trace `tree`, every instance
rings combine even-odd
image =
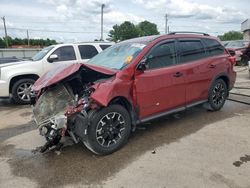
[[[158,35],[159,33],[157,29],[157,25],[148,21],[142,21],[144,22],[140,22],[137,26],[138,27],[140,32],[140,36],[147,36],[154,35]]]
[[[143,36],[155,35],[159,34],[156,24],[146,21],[141,22],[137,25],[135,25],[127,20],[120,25],[114,25],[112,30],[110,31],[108,36],[109,36],[111,41],[115,41],[115,42],[133,38]]]
[[[230,31],[225,33],[222,35],[217,36],[221,39],[220,40],[224,41],[235,40],[242,40],[243,38],[243,34],[241,32],[235,31]]]
[[[1,37],[0,39],[0,48],[4,48],[5,46],[5,42]]]
[[[139,31],[137,27],[132,23],[128,21],[126,21],[120,25],[117,25],[117,24],[113,26],[113,30],[110,31],[109,36],[110,38],[111,36],[111,40],[116,42],[137,37],[139,36]]]
[[[40,45],[41,47],[45,46],[54,45],[52,44],[56,44],[58,43],[54,40],[48,39],[49,38],[45,39],[30,39],[30,43],[31,47],[33,45]],[[19,38],[12,38],[8,36],[8,42],[9,46],[16,45],[26,45],[28,44],[28,40],[27,38],[23,39]],[[5,37],[1,38],[0,39],[0,48],[2,48],[6,47],[5,38]]]

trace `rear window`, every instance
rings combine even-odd
[[[182,63],[189,62],[201,59],[205,57],[206,56],[204,47],[200,40],[183,40],[179,42],[180,46],[180,63]]]
[[[223,54],[224,52],[224,48],[218,41],[211,39],[201,39],[203,40],[206,47],[207,52],[209,56],[213,56]]]
[[[100,47],[103,51],[104,50],[112,45],[100,45]]]
[[[90,59],[96,55],[98,54],[98,52],[96,48],[94,46],[90,45],[79,45],[78,47],[80,52],[81,58],[82,59]]]

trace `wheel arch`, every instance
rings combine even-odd
[[[132,127],[132,131],[135,131],[136,127],[136,123],[138,120],[138,115],[135,110],[132,104],[129,100],[122,96],[117,96],[115,97],[111,100],[110,101],[108,105],[117,104],[118,104],[124,107],[128,112],[130,116],[131,120]]]
[[[211,81],[209,89],[210,87],[211,89],[211,87],[216,80],[221,79],[226,83],[227,89],[228,90],[227,94],[228,96],[229,92],[230,80],[228,75],[224,73],[220,73],[222,74],[219,74]]]
[[[34,74],[26,74],[22,75],[14,76],[15,77],[11,78],[9,88],[9,93],[11,93],[12,88],[15,82],[16,82],[21,79],[32,79],[36,80],[40,77],[38,75]]]

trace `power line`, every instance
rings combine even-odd
[[[100,32],[90,31],[66,31],[54,30],[50,30],[36,29],[28,29],[30,31],[34,31],[45,32],[49,32],[56,33],[54,32],[59,33],[80,33],[78,34],[87,33],[85,34],[92,33],[98,33]],[[28,28],[22,28],[10,27],[12,28],[7,28],[9,29],[20,30],[27,31],[27,29]]]

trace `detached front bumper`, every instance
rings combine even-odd
[[[8,82],[4,81],[5,80],[0,80],[0,97],[9,97],[9,86]]]

